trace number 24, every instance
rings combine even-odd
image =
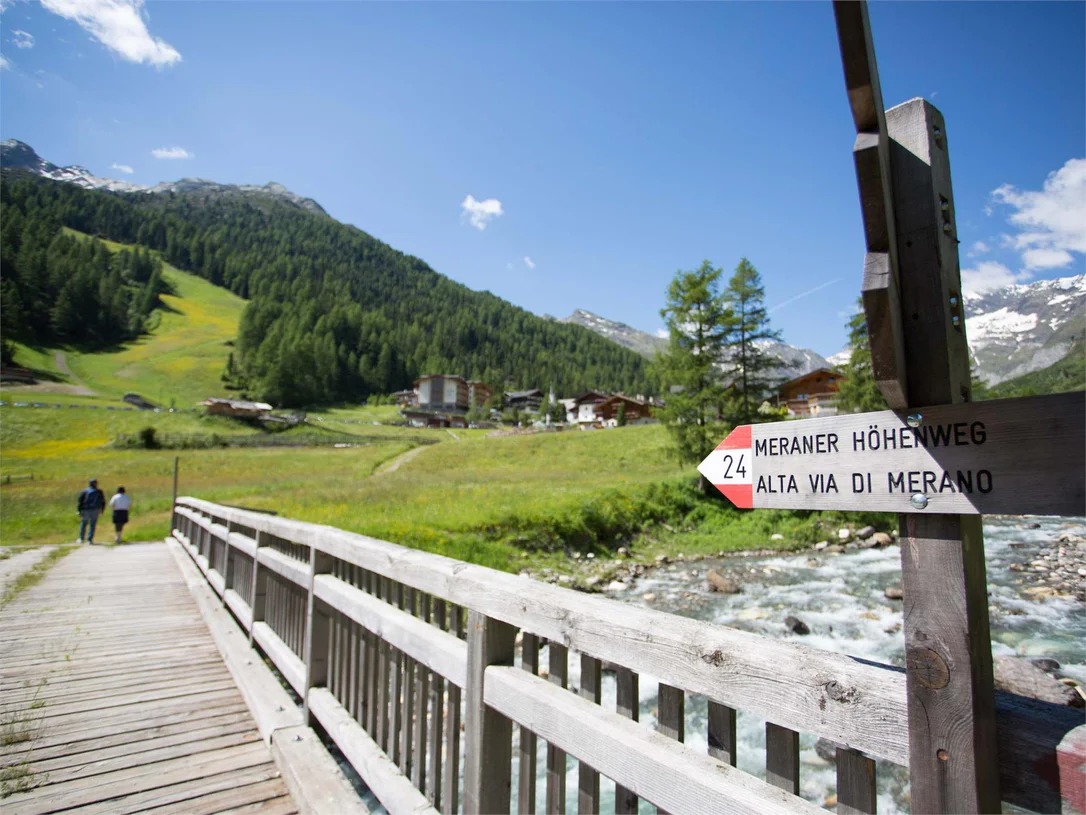
[[[725,467],[724,478],[729,479],[733,477],[744,477],[748,474],[744,464],[744,455],[740,454],[737,461],[733,461],[732,455],[724,455],[723,460]],[[735,467],[734,476],[732,471],[733,463]]]

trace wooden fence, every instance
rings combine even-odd
[[[320,726],[390,812],[473,812],[536,812],[537,784],[545,784],[546,812],[565,812],[566,756],[580,762],[577,777],[578,812],[599,812],[601,775],[616,783],[615,812],[637,812],[639,798],[669,813],[824,812],[799,796],[799,733],[811,734],[837,742],[837,812],[875,812],[875,758],[909,766],[905,674],[899,669],[574,591],[327,527],[241,510],[190,498],[177,499],[172,534],[189,552],[209,583],[300,699],[312,724]],[[1082,721],[1082,712],[1001,693],[997,697],[1002,798],[1035,811],[1058,812],[1062,809],[1057,744]],[[766,720],[765,782],[737,769],[736,711],[742,709]],[[686,701],[694,694],[708,698],[708,755],[683,744]],[[659,681],[657,730],[639,724],[639,675]],[[601,705],[601,668],[616,670],[617,704],[612,712]],[[580,659],[580,687],[567,688],[570,652]],[[545,773],[536,774],[538,751],[546,751]],[[540,676],[540,652],[545,644],[547,679]]]

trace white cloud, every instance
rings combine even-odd
[[[127,174],[131,174],[134,173],[134,169],[130,166],[117,163],[112,163],[111,168]]]
[[[990,251],[990,247],[985,241],[975,241],[967,255],[971,257],[986,253]]]
[[[1030,274],[1022,272],[1016,274],[1003,264],[993,261],[982,261],[973,268],[961,270],[962,289],[965,294],[977,295],[993,289],[1002,288],[1027,280]]]
[[[34,47],[34,36],[27,32],[22,30],[13,30],[11,42],[19,49],[30,49]]]
[[[0,70],[7,70],[11,68],[11,64],[6,57],[0,54]]]
[[[531,257],[525,256],[524,261],[525,265],[530,269],[536,268],[536,263],[532,261]]]
[[[462,217],[466,217],[471,225],[482,231],[486,229],[487,225],[495,218],[504,214],[501,202],[493,198],[480,201],[468,194],[461,204],[462,210]]]
[[[1002,185],[992,192],[992,200],[1013,209],[1007,220],[1020,231],[1011,238],[1011,246],[1020,253],[1025,269],[1046,269],[1063,267],[1073,263],[1072,253],[1086,254],[1086,159],[1071,159],[1045,179],[1042,191],[1021,190],[1009,184]]]
[[[151,151],[152,156],[157,159],[186,159],[193,158],[193,155],[183,148],[177,146],[166,148],[156,148]]]
[[[147,28],[142,0],[41,0],[43,7],[55,14],[75,22],[109,49],[128,61],[149,64],[159,67],[181,61],[182,57],[176,49],[161,39],[152,36]]]

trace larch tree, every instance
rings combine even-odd
[[[711,451],[721,436],[719,408],[724,396],[721,369],[725,339],[733,329],[733,317],[721,298],[719,284],[722,271],[706,260],[694,271],[678,271],[668,287],[666,306],[660,311],[669,332],[669,345],[655,358],[656,373],[664,392],[665,406],[656,413],[667,425],[673,439],[677,455],[683,462],[699,462]]]
[[[870,412],[887,409],[887,405],[873,377],[872,361],[865,316],[860,298],[857,311],[848,321],[850,358],[842,368],[845,375],[839,384],[838,411],[844,413]]]
[[[735,393],[732,409],[736,425],[759,421],[758,407],[771,393],[779,382],[774,372],[781,362],[766,350],[764,342],[780,340],[780,332],[770,329],[770,321],[764,303],[764,288],[756,268],[744,257],[740,261],[723,294],[723,302],[733,316],[727,339],[727,365],[730,370]]]

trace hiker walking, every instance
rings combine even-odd
[[[98,488],[96,479],[91,479],[88,487],[78,495],[78,509],[81,519],[78,543],[86,542],[92,544],[98,519],[104,510],[106,505],[103,492]]]
[[[116,493],[110,500],[109,504],[112,511],[112,519],[116,532],[115,542],[119,545],[122,541],[122,531],[129,518],[129,510],[132,504],[131,498],[127,495],[123,486],[119,486]]]

